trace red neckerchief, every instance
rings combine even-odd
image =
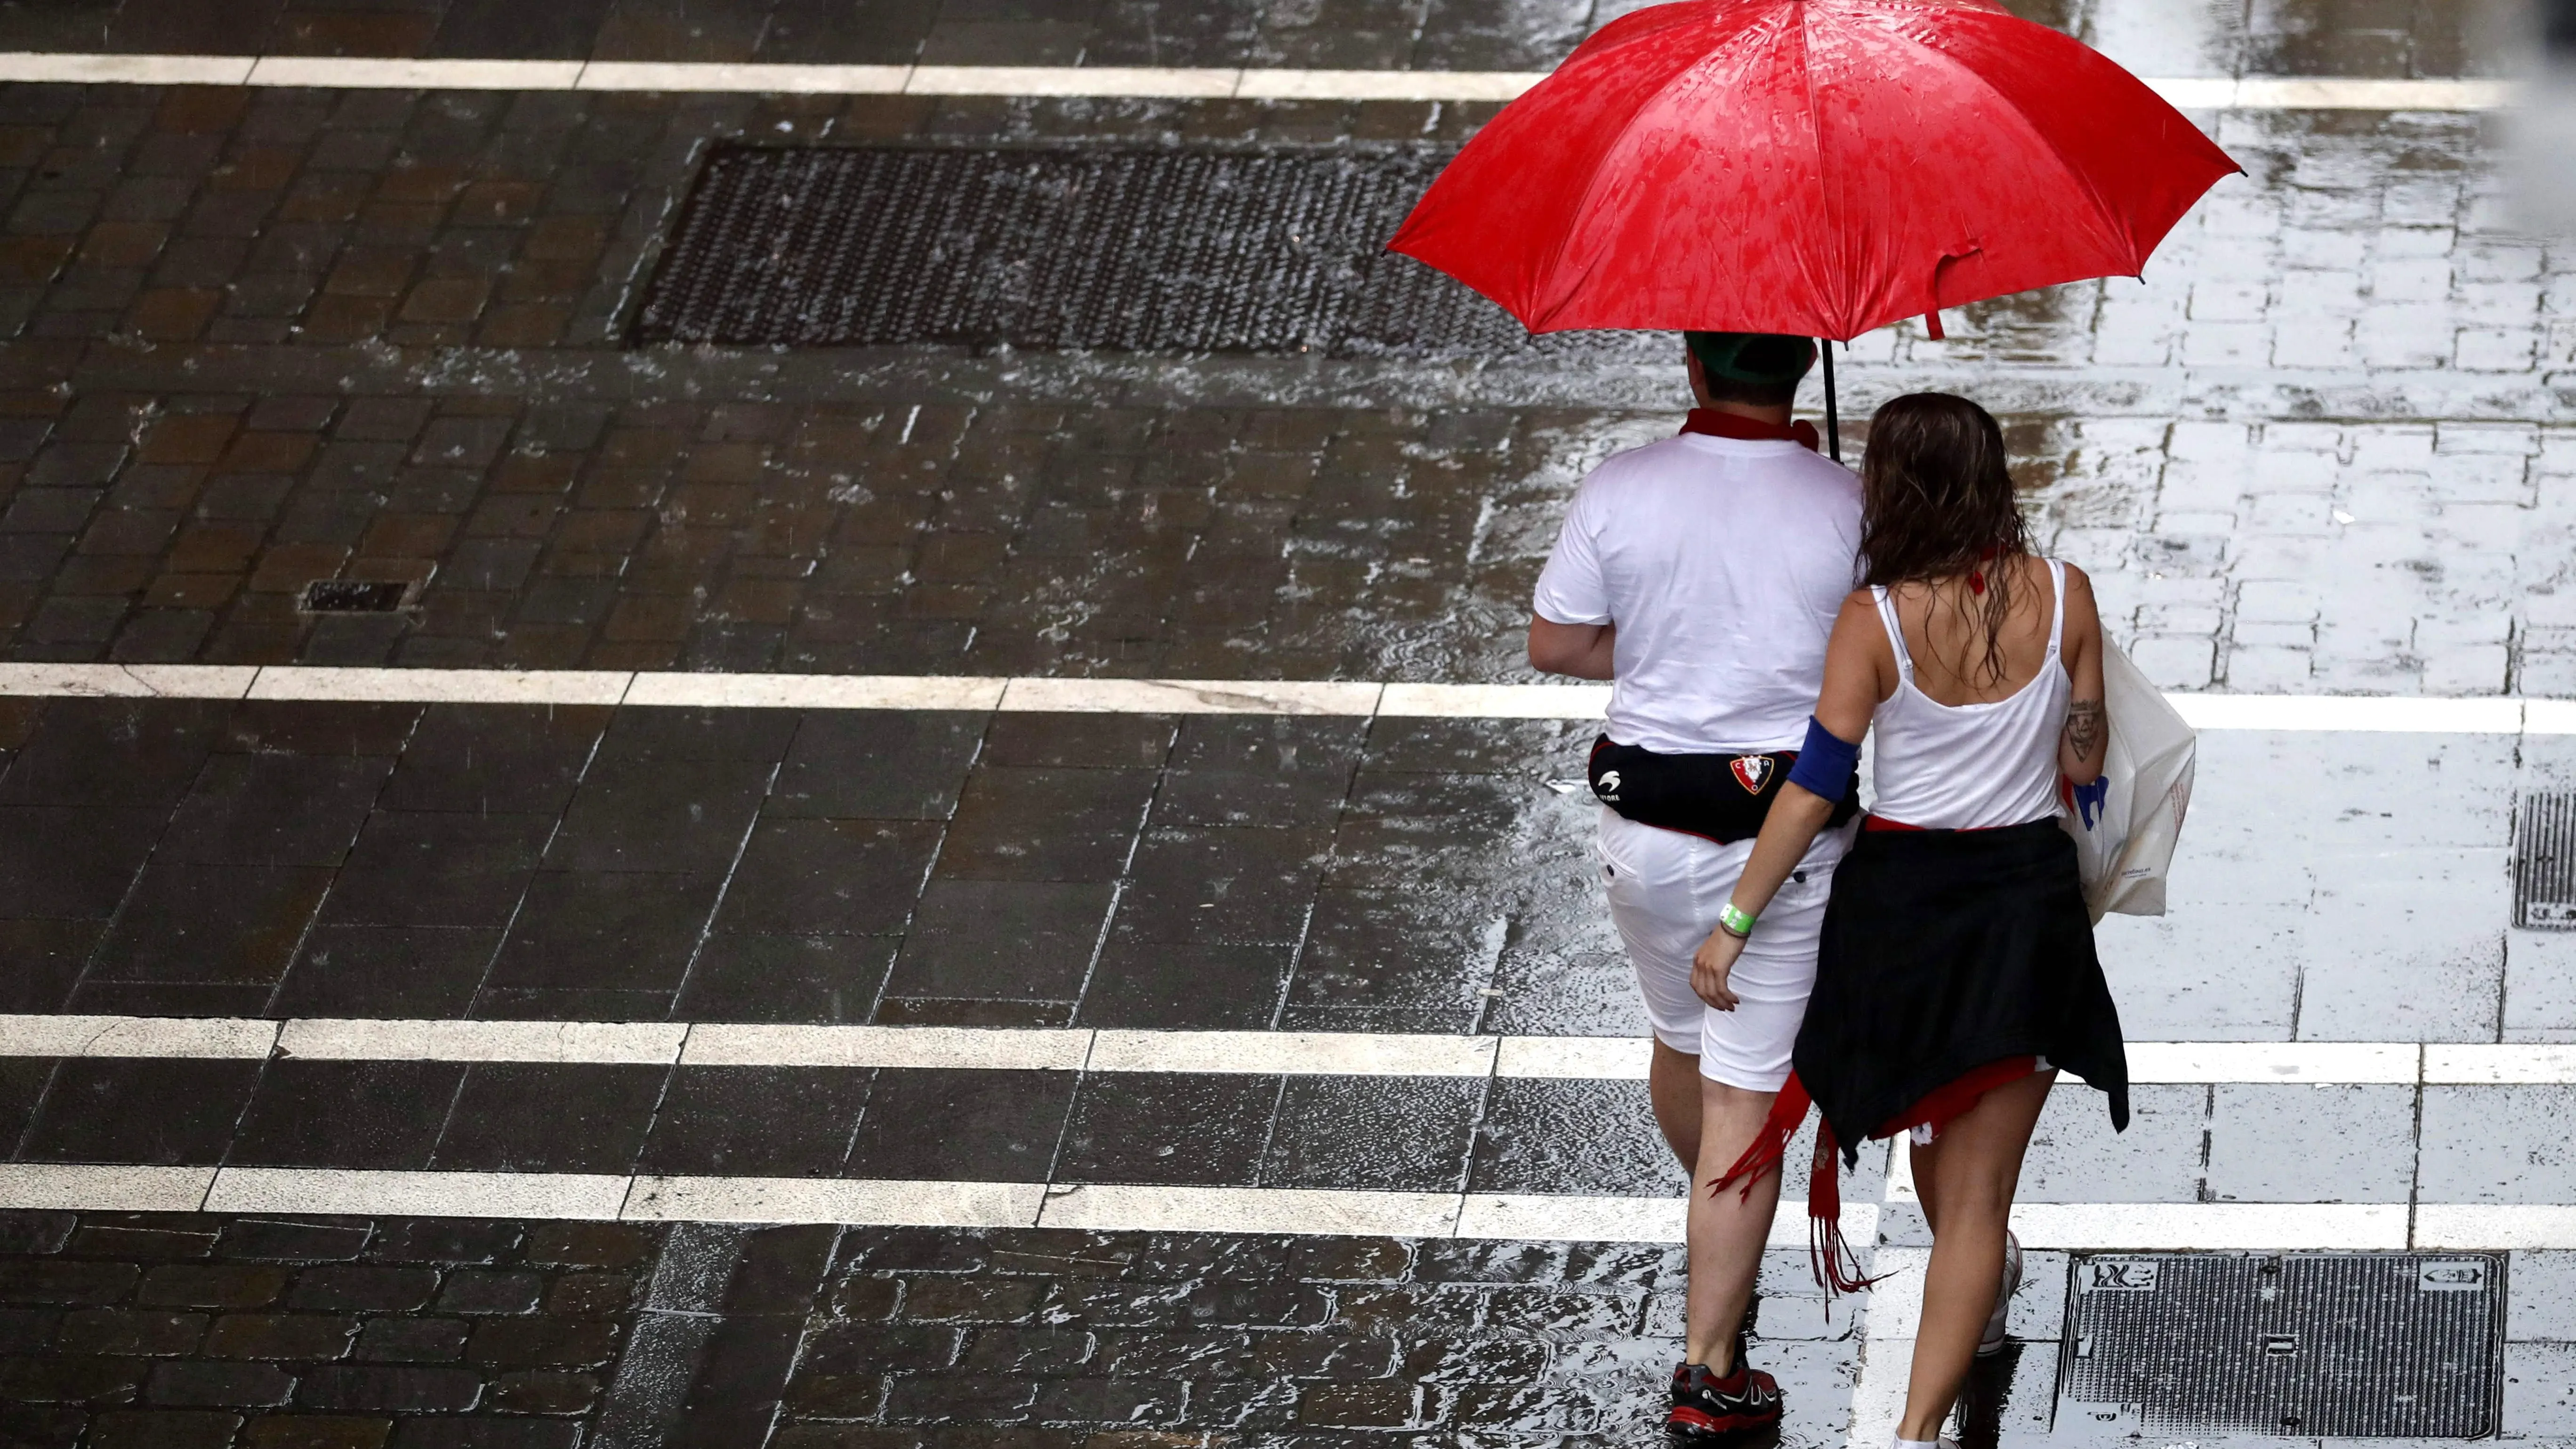
[[[1699,434],[1731,439],[1761,441],[1794,441],[1812,452],[1820,449],[1819,433],[1811,423],[1801,420],[1785,425],[1768,423],[1736,413],[1713,408],[1694,408],[1688,414],[1680,431],[1684,434]]]

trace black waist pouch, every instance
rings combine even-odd
[[[1727,843],[1756,837],[1799,752],[1787,751],[1738,755],[1657,753],[1638,746],[1615,744],[1604,734],[1597,739],[1588,761],[1588,779],[1595,796],[1627,820]],[[1858,766],[1829,820],[1829,826],[1842,826],[1859,813]]]

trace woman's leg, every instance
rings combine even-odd
[[[2026,1146],[2056,1074],[2046,1070],[1985,1093],[1975,1106],[1948,1124],[1934,1145],[1912,1148],[1916,1187],[1935,1230],[1905,1409],[1897,1434],[1908,1440],[1937,1439],[1970,1368],[1999,1286],[2008,1218]]]

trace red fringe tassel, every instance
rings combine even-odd
[[[1865,1289],[1877,1280],[1863,1274],[1857,1254],[1844,1236],[1840,1219],[1839,1165],[1831,1127],[1820,1120],[1815,1158],[1811,1166],[1808,1203],[1811,1269],[1829,1297]],[[1740,1200],[1747,1199],[1764,1176],[1782,1166],[1788,1142],[1802,1124],[1813,1102],[1807,1090],[1794,1072],[1782,1087],[1767,1118],[1736,1162],[1707,1185],[1712,1196],[1740,1183]]]
[[[1877,1279],[1863,1274],[1858,1254],[1844,1236],[1841,1225],[1838,1152],[1831,1125],[1820,1119],[1808,1193],[1811,1270],[1828,1298],[1869,1288]],[[1734,1164],[1706,1185],[1712,1197],[1740,1183],[1740,1200],[1748,1200],[1753,1189],[1766,1174],[1782,1167],[1788,1142],[1802,1124],[1812,1105],[1811,1095],[1793,1071],[1783,1085],[1766,1120]],[[2038,1059],[2025,1056],[1996,1061],[1974,1070],[1932,1092],[1899,1119],[1872,1135],[1883,1140],[1924,1124],[1938,1130],[1974,1106],[1985,1093],[2037,1070]]]

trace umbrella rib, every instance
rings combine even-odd
[[[1809,29],[1810,7],[1800,0],[1798,35],[1802,81],[1807,97],[1808,138],[1814,154],[1814,170],[1818,179],[1817,202],[1821,217],[1820,233],[1834,253],[1832,274],[1839,278],[1850,275],[1849,258],[1842,254],[1846,239],[1837,227],[1837,175],[1829,165],[1824,140],[1824,121]],[[1830,325],[1838,331],[1850,320],[1842,311],[1846,298],[1835,296],[1835,316]],[[1818,295],[1829,295],[1827,287],[1817,286]]]
[[[1983,92],[2001,104],[1996,109],[2013,119],[2026,134],[2036,139],[2064,175],[2072,179],[2090,201],[2094,220],[2116,231],[2130,270],[2123,275],[2137,276],[2142,272],[2144,257],[2139,254],[2136,240],[2116,209],[2110,206],[2090,175],[2069,160],[2050,132],[2035,123],[1982,73],[1939,47],[1921,44],[1920,49],[1952,71],[1966,76]],[[1936,274],[1933,302],[1938,304]]]

